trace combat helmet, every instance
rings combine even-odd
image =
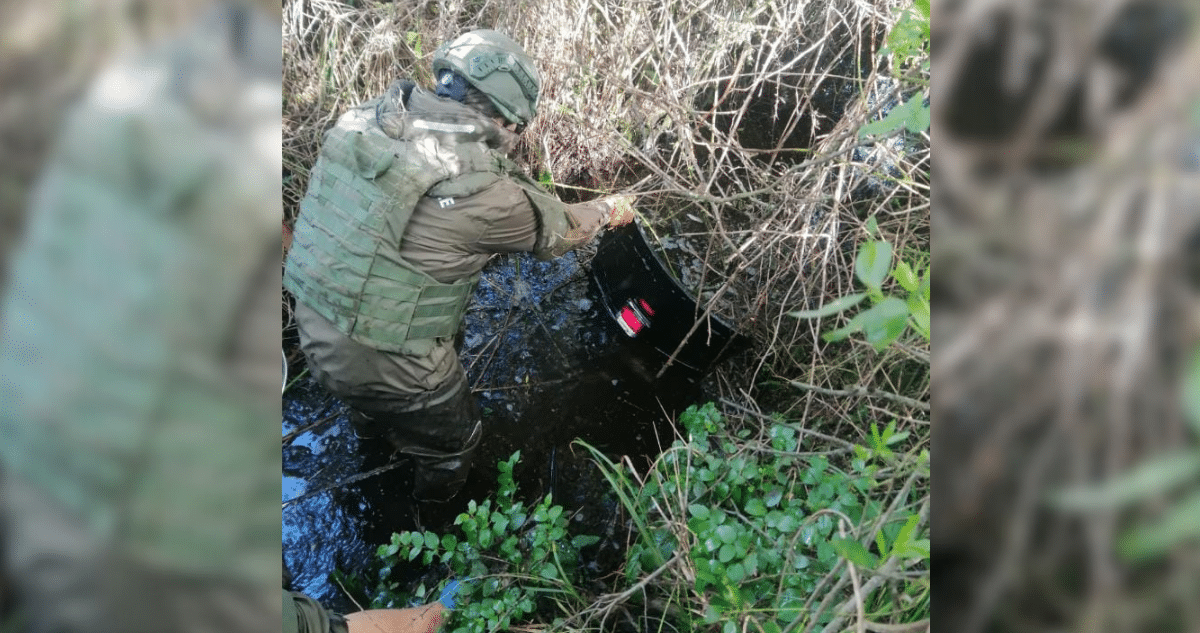
[[[535,117],[540,83],[540,78],[532,60],[520,45],[507,36],[494,30],[481,29],[468,32],[439,47],[433,56],[432,67],[435,75],[445,68],[454,71],[487,96],[508,121],[522,125],[528,124]]]

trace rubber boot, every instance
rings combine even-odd
[[[461,489],[467,480],[473,459],[482,438],[482,421],[477,421],[464,448],[456,452],[439,452],[417,447],[404,448],[404,453],[413,457],[415,465],[413,496],[418,502],[445,502],[454,497]]]
[[[383,436],[383,429],[381,424],[373,416],[351,407],[349,415],[349,419],[350,425],[356,437],[360,440],[378,438]]]

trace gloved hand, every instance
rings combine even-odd
[[[633,196],[623,195],[625,196],[613,196],[605,199],[605,203],[610,207],[610,214],[607,223],[608,227],[615,227],[627,224],[634,219]]]
[[[448,609],[455,609],[457,596],[461,587],[464,582],[469,583],[471,579],[464,579],[463,581],[455,580],[451,580],[442,591],[439,596],[438,601]]]

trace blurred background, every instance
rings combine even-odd
[[[266,2],[86,0],[56,3],[14,1],[0,7],[0,378],[0,631],[252,631],[273,630],[279,620],[278,430],[280,358],[278,337],[280,181],[280,7]]]
[[[1197,194],[1200,183],[1200,57],[1196,3],[1161,0],[1044,3],[1021,0],[935,2],[933,20],[932,127],[936,150],[932,220],[935,245],[933,403],[933,619],[937,630],[973,633],[988,631],[1196,631],[1200,625],[1200,373],[1200,217]]]

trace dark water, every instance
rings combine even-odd
[[[670,309],[660,309],[646,335],[631,339],[617,324],[612,311],[631,291],[655,298],[652,274],[641,269],[655,262],[643,261],[613,238],[602,243],[596,260],[609,274],[600,276],[604,292],[574,254],[545,263],[525,255],[499,258],[487,268],[468,314],[461,355],[473,390],[484,412],[484,439],[465,489],[450,507],[416,508],[407,500],[408,472],[391,464],[388,447],[359,442],[349,428],[345,407],[311,380],[301,379],[284,397],[283,543],[285,560],[293,576],[293,586],[340,610],[352,608],[343,591],[328,579],[334,568],[353,575],[367,571],[376,546],[388,540],[392,532],[420,527],[443,532],[469,499],[485,499],[495,491],[495,464],[520,449],[522,458],[515,472],[521,498],[534,499],[549,494],[572,511],[577,533],[613,534],[618,512],[605,483],[580,447],[570,443],[579,437],[616,459],[627,456],[640,466],[674,438],[671,421],[679,411],[699,399],[701,372],[694,355],[684,355],[690,363],[673,363],[664,370],[665,361],[692,322],[692,314],[680,312],[672,325]]]

